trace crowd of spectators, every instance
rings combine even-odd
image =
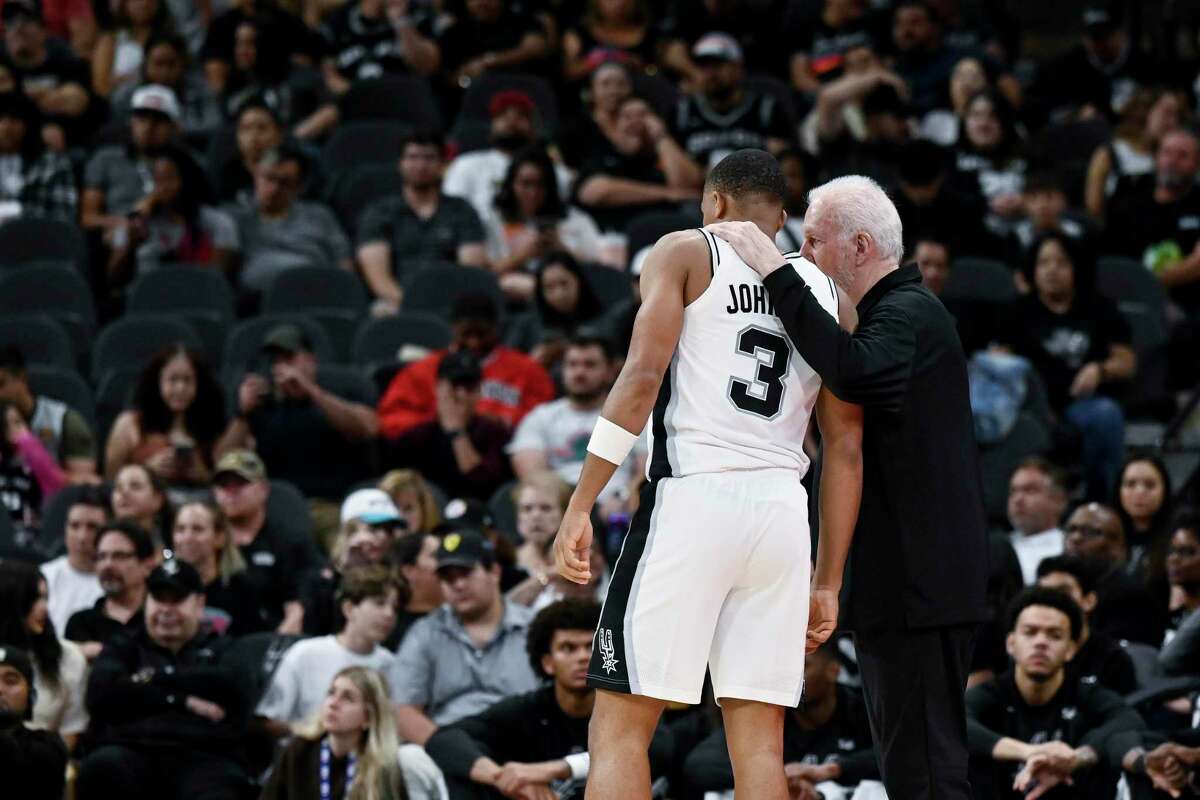
[[[587,439],[628,349],[644,252],[662,233],[696,226],[705,172],[732,150],[761,147],[778,157],[788,184],[780,251],[801,248],[807,190],[839,174],[866,173],[888,189],[903,219],[906,255],[955,319],[970,364],[977,433],[992,497],[992,620],[980,631],[966,703],[975,797],[1113,797],[1119,780],[1134,799],[1200,796],[1200,519],[1183,500],[1195,489],[1154,454],[1126,447],[1130,421],[1166,423],[1196,381],[1200,332],[1200,18],[1180,3],[1052,3],[1053,30],[1012,4],[933,0],[0,0],[0,227],[27,231],[0,262],[0,761],[20,798],[255,798],[581,798],[593,694],[584,680],[594,627],[646,465],[642,441],[599,496],[591,585],[557,577],[549,549],[582,465]],[[881,794],[851,641],[839,638],[808,657],[803,703],[787,715],[783,755],[793,799]],[[670,709],[650,747],[656,797],[732,797],[733,775],[711,697],[700,707]],[[32,291],[8,301],[9,277],[41,271],[58,288],[66,251],[83,306]],[[135,320],[176,327],[161,341],[136,336],[101,360],[108,332]],[[61,333],[68,355],[56,355],[33,331]],[[306,282],[302,304],[284,305],[281,288]],[[385,349],[368,347],[391,326],[403,333]]]

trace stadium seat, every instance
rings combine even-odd
[[[161,313],[182,315],[196,330],[203,342],[205,351],[214,365],[221,364],[226,333],[234,317],[234,303],[233,294],[225,277],[211,268],[193,265],[189,266],[169,266],[147,272],[136,279],[128,290],[126,309],[129,313],[148,314]]]
[[[389,75],[380,77],[354,81],[338,103],[342,121],[352,121],[366,119],[391,120],[403,123],[414,129],[434,131],[441,131],[444,127],[436,98],[427,79],[412,75]]]
[[[129,407],[134,389],[142,373],[142,366],[126,366],[111,369],[99,380],[95,395],[96,426],[94,430],[102,461],[104,447],[116,417],[124,410]]]
[[[488,500],[487,507],[492,516],[493,526],[504,534],[515,543],[519,543],[523,540],[517,530],[517,513],[513,493],[518,485],[518,481],[514,480],[505,483],[497,489]]]
[[[34,394],[43,395],[63,402],[83,416],[89,423],[94,425],[96,415],[95,402],[91,388],[77,372],[54,367],[35,365],[27,369],[30,387]]]
[[[639,251],[654,244],[667,233],[699,227],[702,223],[702,219],[698,213],[652,211],[640,215],[632,220],[626,230],[627,236],[627,266],[631,263]]]
[[[954,260],[950,275],[943,292],[943,296],[986,303],[1003,304],[1015,300],[1018,294],[1012,270],[1002,262],[988,259],[970,258],[960,258]]]
[[[1033,414],[1023,410],[1018,416],[1017,421],[1007,437],[993,445],[979,447],[979,455],[984,505],[988,520],[1001,525],[1007,522],[1007,498],[1010,478],[1019,463],[1027,457],[1045,452],[1052,444],[1051,433],[1042,421]]]
[[[450,137],[463,152],[487,147],[491,116],[489,112],[490,99],[499,91],[516,90],[526,93],[533,101],[538,113],[538,121],[543,134],[551,140],[557,134],[560,122],[558,98],[553,88],[544,78],[536,75],[517,73],[486,73],[473,81],[464,94],[457,119]]]
[[[36,262],[59,262],[71,264],[83,274],[87,274],[88,264],[88,250],[82,231],[74,224],[58,220],[22,216],[13,218],[0,225],[0,264],[11,266],[27,265]]]
[[[356,328],[367,309],[367,292],[356,273],[336,267],[295,267],[282,272],[273,278],[264,295],[262,308],[265,313],[303,313],[319,320],[326,327],[340,360],[348,360]]]
[[[29,366],[42,365],[73,371],[77,365],[69,335],[60,323],[45,314],[5,314],[0,319],[0,346],[14,346],[21,352]]]
[[[92,373],[94,379],[98,384],[108,372],[118,369],[140,369],[157,354],[166,348],[178,343],[195,350],[203,351],[203,344],[195,329],[191,324],[177,316],[164,313],[149,314],[133,314],[117,319],[102,330],[96,340],[93,352]]]
[[[366,208],[381,198],[398,195],[402,188],[402,180],[395,163],[361,165],[339,175],[333,182],[328,195],[328,203],[351,239],[355,237],[359,221]]]
[[[631,284],[628,274],[605,266],[592,264],[582,264],[584,277],[603,308],[607,309],[631,297]]]
[[[327,174],[334,175],[354,167],[370,163],[396,163],[400,155],[400,141],[407,127],[398,122],[373,120],[352,122],[337,127],[324,147],[321,156],[321,166]]]
[[[1138,418],[1146,416],[1165,419],[1175,411],[1168,387],[1169,370],[1168,357],[1168,324],[1166,314],[1166,295],[1158,279],[1137,261],[1119,257],[1101,257],[1097,262],[1095,281],[1097,292],[1113,301],[1131,328],[1133,346],[1137,357],[1137,372],[1120,399],[1130,417]]]
[[[303,314],[266,314],[237,323],[230,332],[225,344],[224,373],[228,381],[239,381],[243,372],[264,363],[261,353],[261,342],[268,332],[277,325],[288,323],[296,325],[302,329],[313,344],[314,352],[320,362],[336,362],[336,352],[324,327],[317,321]]]
[[[379,401],[379,388],[357,366],[338,364],[321,364],[318,371],[317,382],[321,387],[341,397],[360,397],[362,402],[374,407]]]
[[[503,297],[497,279],[493,273],[481,268],[452,265],[435,265],[414,272],[405,277],[402,306],[405,311],[425,311],[446,317],[456,297],[463,292],[478,291],[487,292],[494,297],[498,308],[502,307]]]
[[[67,266],[52,266],[46,265],[0,272],[0,315],[32,313],[46,314],[60,323],[70,336],[74,352],[81,364],[86,357],[96,325],[96,316],[91,289],[78,270]]]
[[[379,391],[384,391],[391,378],[399,368],[431,351],[445,348],[451,341],[451,327],[440,317],[425,312],[402,312],[394,316],[366,319],[362,321],[355,336],[350,359],[372,380]]]

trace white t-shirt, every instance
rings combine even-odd
[[[548,468],[556,472],[563,480],[572,485],[578,482],[587,452],[587,446],[600,413],[600,408],[581,411],[572,407],[568,399],[563,398],[536,406],[521,422],[506,449],[509,456],[522,451],[540,451],[545,455]],[[634,477],[638,457],[646,453],[646,438],[643,430],[634,449],[616,471],[599,496],[601,502],[606,501],[621,489],[628,486]]]
[[[1010,540],[1019,560],[1025,585],[1033,585],[1037,579],[1036,570],[1043,558],[1062,555],[1065,537],[1062,530],[1056,527],[1033,535],[1024,535],[1015,531],[1010,534]]]
[[[37,699],[30,727],[37,729],[55,731],[62,735],[82,734],[87,728],[90,720],[85,706],[85,692],[89,668],[86,658],[78,645],[70,641],[60,639],[62,650],[59,668],[59,685],[55,688],[50,686],[35,665],[35,684]]]
[[[47,583],[49,598],[49,616],[57,633],[62,634],[71,615],[78,611],[92,608],[98,599],[103,596],[103,591],[96,574],[81,572],[70,565],[65,555],[40,565],[40,570]]]
[[[297,641],[285,654],[274,675],[270,687],[257,707],[256,714],[278,722],[293,723],[307,720],[319,709],[336,674],[345,667],[358,666],[373,668],[381,674],[393,695],[395,690],[396,655],[378,645],[370,655],[362,655],[348,650],[339,643],[334,635]]]
[[[444,194],[459,197],[468,201],[482,218],[487,216],[509,167],[511,156],[495,148],[466,152],[455,158],[447,168],[443,178],[442,190]],[[560,197],[568,199],[571,179],[569,171],[561,165],[555,165]]]

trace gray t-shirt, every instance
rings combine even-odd
[[[194,243],[185,243],[186,225],[157,215],[147,221],[148,238],[138,249],[137,254],[139,274],[155,269],[165,263],[176,261],[185,262],[193,260],[187,253],[197,250]],[[197,220],[199,231],[210,239],[211,248],[232,252],[238,251],[239,245],[236,226],[228,215],[218,209],[206,206],[200,208]]]
[[[259,716],[280,722],[292,723],[308,719],[319,709],[336,674],[347,666],[362,666],[378,670],[394,696],[396,689],[396,655],[378,645],[370,655],[357,654],[342,646],[333,635],[299,641],[287,650],[272,677],[271,685],[260,702],[255,713]]]
[[[240,277],[241,283],[247,288],[263,292],[276,275],[293,267],[310,266],[338,266],[351,257],[350,243],[331,211],[318,203],[299,202],[294,204],[287,216],[280,219],[265,218],[252,208],[237,208],[232,212],[236,221],[245,265]]]
[[[421,219],[409,207],[402,196],[388,197],[375,202],[362,213],[358,228],[358,245],[385,242],[391,245],[393,272],[397,277],[404,275],[404,261],[457,261],[457,249],[464,244],[485,244],[486,235],[479,217],[468,202],[460,198],[442,195],[436,213],[427,219]]]
[[[442,726],[481,712],[503,698],[537,689],[541,682],[531,669],[526,651],[526,631],[533,614],[530,609],[505,601],[504,615],[493,640],[481,649],[476,646],[448,605],[443,605],[415,623],[406,635],[399,650],[397,668],[399,679],[393,699],[396,705],[419,705],[433,722]]]
[[[105,213],[115,215],[128,214],[141,199],[153,189],[153,179],[150,162],[136,157],[128,147],[121,145],[111,145],[99,148],[86,165],[83,183],[85,189],[98,189],[104,193]]]

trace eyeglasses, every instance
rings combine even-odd
[[[1192,546],[1185,546],[1183,547],[1173,547],[1168,549],[1167,554],[1169,556],[1176,556],[1182,558],[1192,558],[1200,554],[1200,547]]]
[[[96,561],[99,562],[109,560],[121,562],[131,560],[135,558],[135,553],[128,551],[119,551],[103,552],[96,553]]]
[[[1096,527],[1084,525],[1069,525],[1064,528],[1064,531],[1068,536],[1077,534],[1089,538],[1107,538],[1110,534],[1106,531]]]

